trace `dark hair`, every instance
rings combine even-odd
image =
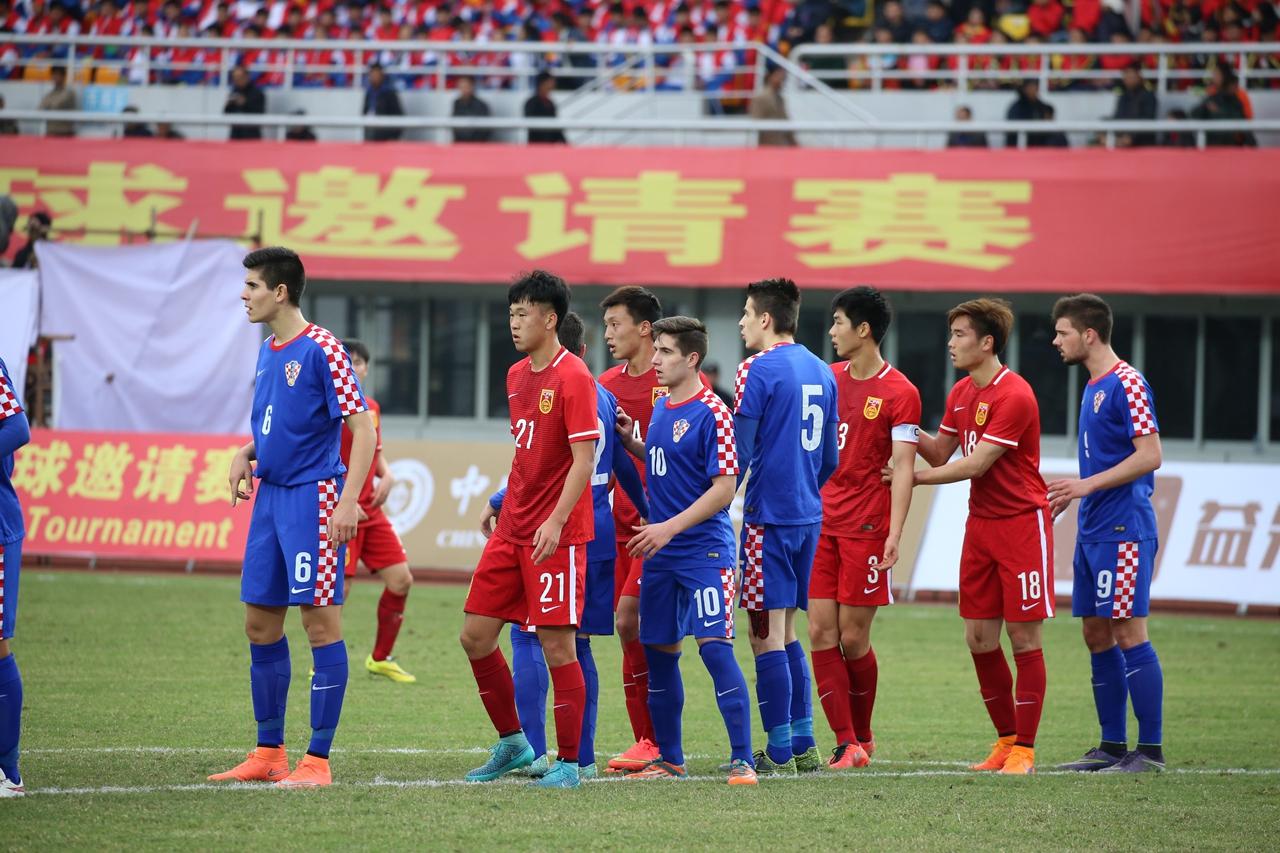
[[[267,247],[250,252],[243,260],[243,266],[250,270],[261,270],[261,275],[267,286],[273,289],[281,284],[285,285],[290,303],[298,307],[306,285],[305,271],[302,261],[294,251],[283,247]]]
[[[782,334],[794,334],[796,330],[801,298],[797,285],[791,280],[786,278],[774,278],[753,282],[747,286],[747,297],[753,300],[756,314],[768,314],[772,317],[774,333]]]
[[[536,75],[535,82],[535,87],[540,88],[545,82],[554,81],[554,77],[550,72],[543,70]]]
[[[371,354],[369,348],[364,342],[354,338],[344,340],[342,343],[350,355],[359,358],[367,364],[371,363]]]
[[[949,311],[947,316],[949,325],[962,316],[968,318],[979,338],[989,336],[993,337],[993,351],[997,356],[1002,353],[1012,330],[1014,319],[1010,303],[1005,299],[984,297],[963,302]]]
[[[371,72],[376,71],[381,72],[385,72],[384,66],[378,62],[374,62],[369,66],[368,71]]]
[[[706,327],[699,319],[677,315],[658,320],[653,326],[654,337],[663,334],[672,337],[679,352],[685,356],[696,353],[698,357],[696,367],[700,369],[706,356],[708,345],[708,336]]]
[[[1059,319],[1066,318],[1076,330],[1082,333],[1087,329],[1093,329],[1097,334],[1101,344],[1109,344],[1113,328],[1113,316],[1110,306],[1101,298],[1091,293],[1080,293],[1060,298],[1054,305],[1051,314],[1052,321],[1056,324]]]
[[[580,356],[583,351],[585,332],[583,320],[576,312],[570,311],[560,320],[557,330],[558,339],[562,346],[575,356]]]
[[[568,286],[562,278],[544,270],[534,270],[520,276],[508,289],[508,304],[513,305],[523,301],[544,306],[557,316],[557,332],[559,324],[568,312],[570,294]]]
[[[625,307],[634,322],[638,325],[645,321],[656,323],[662,316],[662,309],[660,301],[652,292],[645,288],[637,286],[624,286],[616,289],[600,302],[601,311],[620,305]]]
[[[831,312],[841,311],[855,327],[864,322],[869,325],[872,339],[879,345],[892,320],[892,311],[883,294],[878,290],[869,286],[858,286],[841,291],[831,302]]]

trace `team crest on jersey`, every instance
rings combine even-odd
[[[684,419],[680,419],[673,424],[673,442],[678,443],[688,430],[690,426],[689,422]]]
[[[669,395],[669,386],[656,386],[652,388],[651,401],[651,406],[656,406],[658,400]]]
[[[983,426],[987,421],[991,404],[987,402],[978,402],[974,420],[977,426]]]
[[[301,366],[299,362],[295,360],[287,363],[284,367],[287,383],[290,387],[294,386],[300,374]]]
[[[883,405],[883,398],[868,396],[865,401],[863,412],[864,417],[868,420],[875,420],[879,415]]]
[[[554,400],[554,389],[542,389],[540,394],[539,411],[543,414],[548,414],[552,411]]]
[[[1093,397],[1093,402],[1092,406],[1094,414],[1098,413],[1103,402],[1106,396],[1106,392],[1103,390],[1098,390]]]

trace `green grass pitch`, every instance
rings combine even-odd
[[[979,698],[959,619],[951,607],[898,605],[880,613],[873,636],[882,671],[875,722],[879,752],[865,771],[762,782],[757,789],[729,788],[715,772],[728,750],[710,682],[691,643],[682,662],[686,685],[685,741],[692,779],[684,782],[599,781],[575,791],[532,791],[521,781],[466,786],[458,781],[494,738],[456,638],[464,589],[419,585],[411,596],[397,656],[420,682],[406,687],[367,675],[361,665],[372,643],[377,583],[357,583],[345,619],[353,673],[332,760],[336,785],[324,790],[280,791],[254,786],[215,787],[204,776],[235,764],[254,742],[238,582],[227,577],[47,572],[24,572],[16,651],[24,676],[26,700],[23,769],[29,797],[0,802],[0,849],[246,848],[277,849],[598,849],[1085,848],[1096,849],[1273,848],[1280,819],[1280,629],[1276,621],[1156,615],[1151,629],[1166,675],[1166,774],[1113,778],[1045,773],[1029,778],[1000,778],[966,772],[962,763],[983,757],[993,735]],[[1076,757],[1097,739],[1087,657],[1074,620],[1060,615],[1046,629],[1049,692],[1036,755],[1042,770]],[[599,755],[626,747],[631,739],[622,700],[617,639],[598,638],[594,644],[602,678]],[[311,660],[297,616],[289,616],[294,679],[286,736],[294,760],[303,754],[309,732],[306,677]],[[821,749],[833,746],[819,707],[814,710]],[[755,682],[744,638],[737,649],[749,682]]]

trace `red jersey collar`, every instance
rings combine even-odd
[[[304,336],[315,326],[309,322],[299,333],[289,340],[283,343],[279,343],[273,336],[270,342],[270,346],[273,351],[278,351],[283,349],[295,341]]]

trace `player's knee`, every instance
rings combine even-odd
[[[639,624],[638,615],[619,611],[616,620],[616,629],[622,642],[627,643],[638,639],[639,633]]]
[[[1111,626],[1113,635],[1122,650],[1127,650],[1146,642],[1148,638],[1145,624],[1145,620],[1131,619],[1113,621]]]
[[[1109,620],[1097,619],[1084,619],[1082,625],[1082,635],[1085,643],[1090,653],[1097,654],[1108,650],[1117,641],[1112,629],[1112,624]]]
[[[971,652],[977,654],[989,652],[999,647],[1000,643],[998,630],[971,627],[966,629],[965,636],[966,642]]]
[[[811,621],[807,630],[812,651],[818,651],[833,648],[841,643],[841,636],[838,628],[834,626],[817,624]]]
[[[245,627],[245,634],[250,643],[257,645],[266,645],[279,641],[283,635],[282,629],[277,625],[254,620],[246,620]]]
[[[847,658],[860,658],[866,654],[870,646],[869,631],[858,627],[845,627],[840,634],[840,644]]]
[[[1012,650],[1015,655],[1036,650],[1041,648],[1041,634],[1038,623],[1018,624],[1010,623],[1008,630]]]
[[[388,574],[386,578],[386,587],[392,594],[403,597],[408,595],[413,585],[413,580],[412,575],[407,565],[396,567],[398,570]]]

